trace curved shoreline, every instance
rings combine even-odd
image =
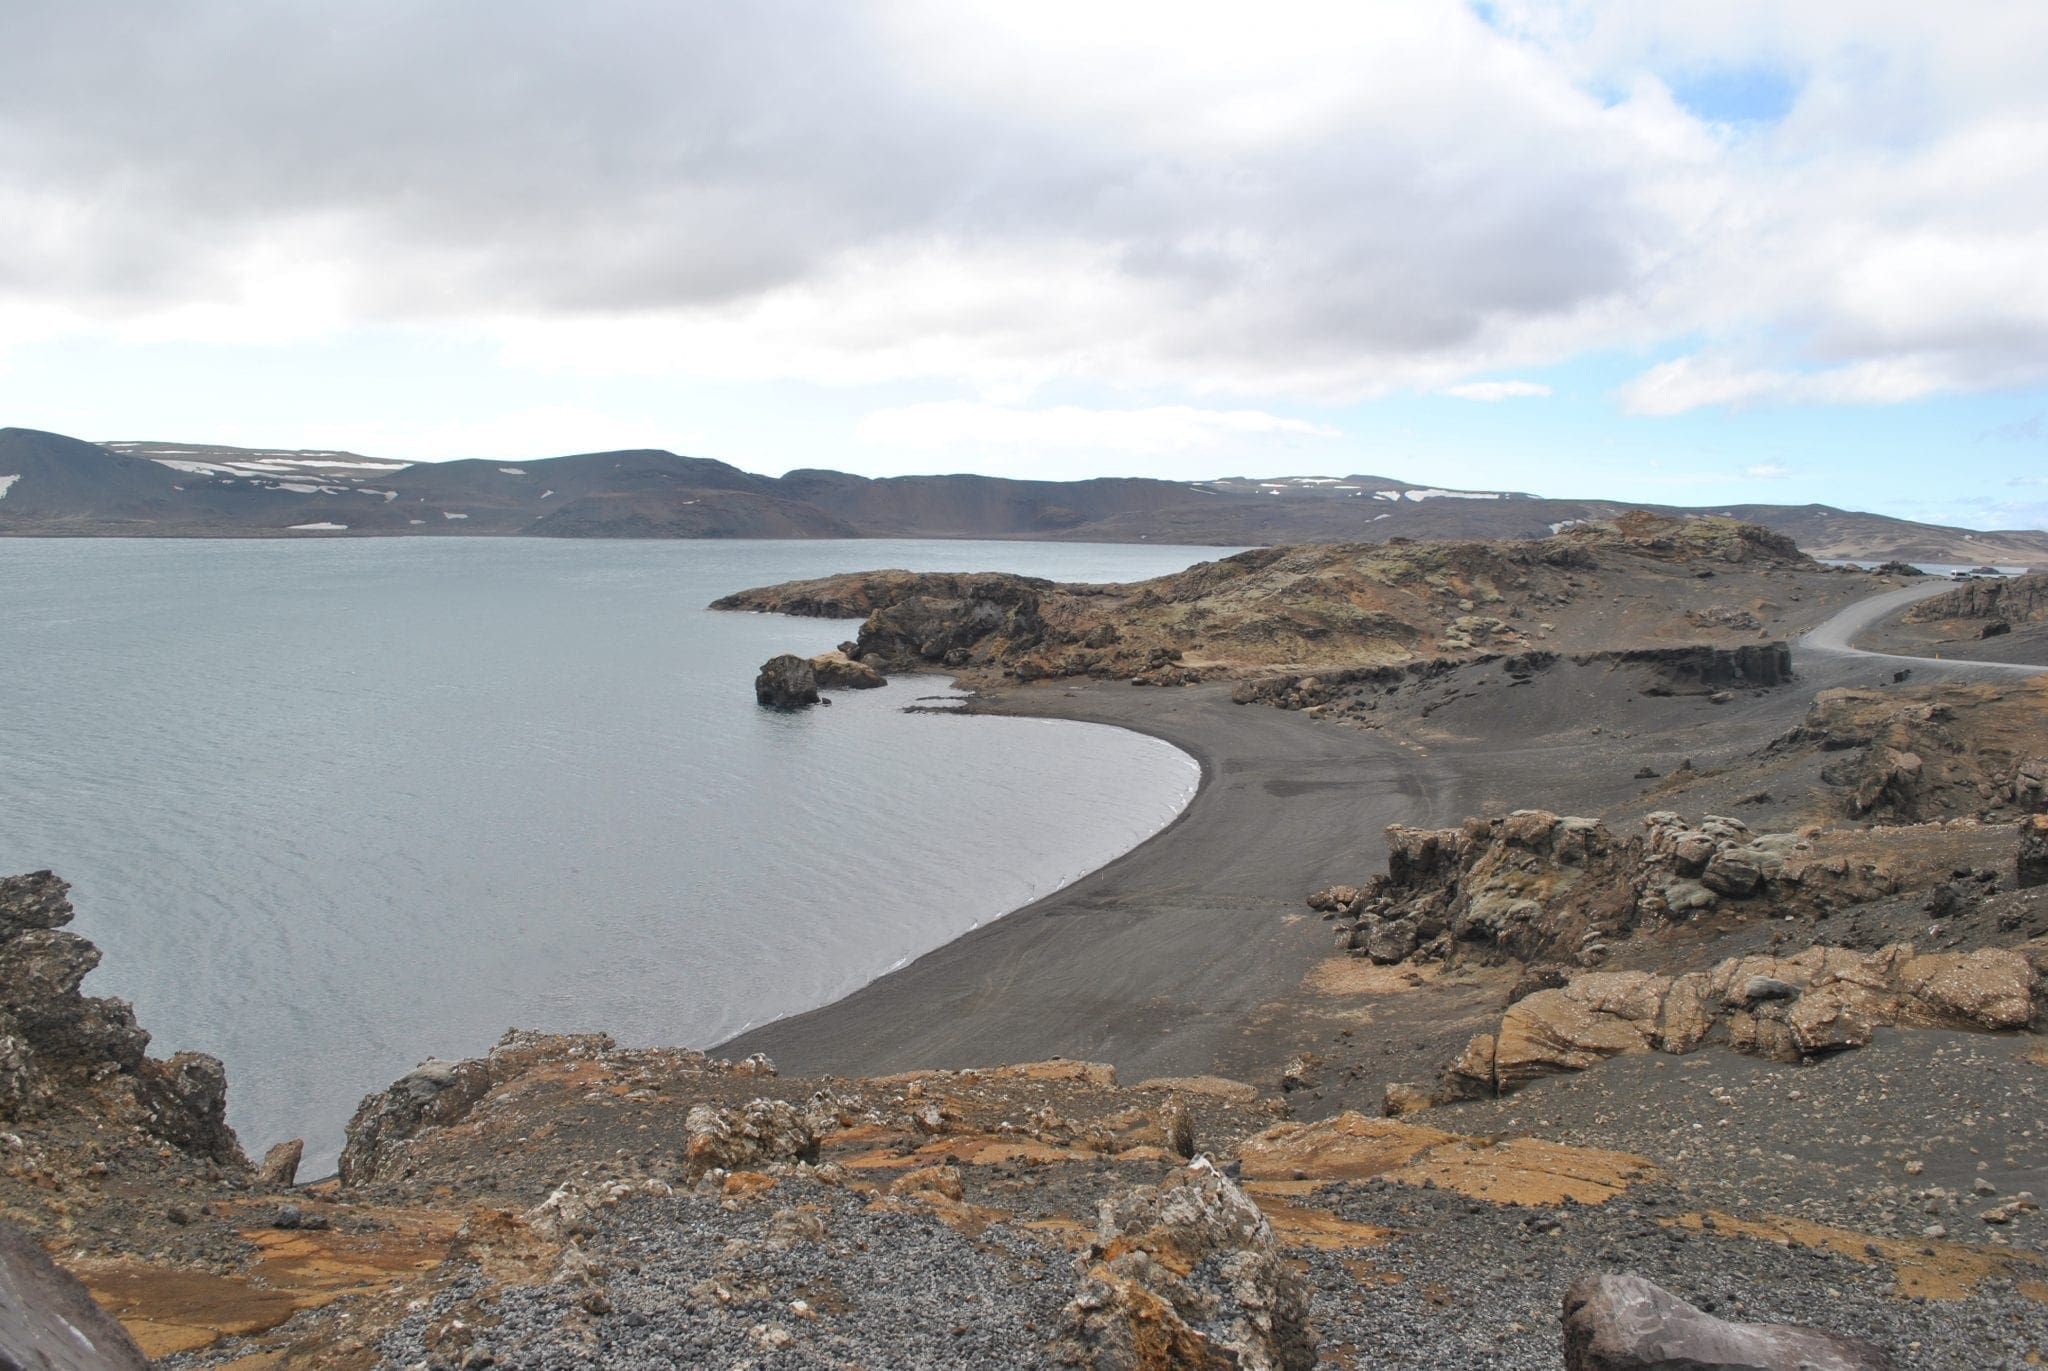
[[[1123,684],[1091,683],[1069,688],[1019,687],[974,700],[974,712],[1111,724],[1155,737],[1190,755],[1202,769],[1196,795],[1173,821],[1127,853],[1043,898],[972,930],[831,1004],[746,1031],[714,1049],[723,1054],[765,1052],[791,1073],[853,1075],[1067,1056],[1109,1061],[1128,1075],[1202,1074],[1237,1055],[1257,1009],[1288,996],[1328,947],[1322,924],[1298,917],[1304,891],[1364,872],[1382,858],[1383,827],[1438,805],[1452,771],[1390,741],[1317,724],[1298,714],[1231,703],[1224,686],[1139,691]],[[1357,796],[1362,804],[1328,804],[1338,791]]]

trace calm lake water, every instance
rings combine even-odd
[[[219,1054],[229,1067],[231,1118],[252,1155],[284,1137],[307,1138],[309,1176],[330,1168],[355,1104],[428,1056],[478,1055],[508,1026],[609,1031],[626,1043],[710,1045],[751,1024],[819,1005],[1110,860],[1167,824],[1194,793],[1198,767],[1170,745],[1116,729],[1060,722],[906,714],[902,707],[947,687],[938,677],[902,681],[794,716],[759,710],[750,697],[754,668],[775,651],[818,652],[852,635],[848,623],[705,612],[714,596],[756,584],[863,568],[1004,569],[1070,580],[1138,580],[1218,555],[1217,549],[908,541],[733,543],[419,539],[331,541],[0,540],[0,873],[51,867],[75,883],[76,929],[107,953],[86,991],[132,999],[160,1054],[187,1047]]]

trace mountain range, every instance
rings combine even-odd
[[[768,478],[713,460],[654,450],[599,452],[520,462],[472,460],[408,463],[338,451],[254,449],[159,441],[90,442],[31,429],[0,428],[0,536],[324,537],[426,535],[651,538],[1001,538],[1251,546],[1284,543],[1535,537],[1646,506],[1605,499],[1555,499],[1518,492],[1456,490],[1370,475],[1176,481],[1136,478],[1036,482],[965,474],[872,478],[813,468]],[[1813,556],[1939,563],[2048,564],[2048,533],[2033,530],[1973,531],[1818,505],[1732,505],[1696,509],[1648,505],[1658,513],[1725,515],[1783,532]]]

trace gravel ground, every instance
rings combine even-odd
[[[2048,1198],[2048,1069],[2028,1055],[2043,1050],[2040,1037],[1914,1030],[1882,1032],[1871,1046],[1796,1067],[1709,1047],[1683,1057],[1651,1053],[1614,1059],[1587,1073],[1544,1079],[1508,1097],[1452,1107],[1429,1121],[1467,1133],[1521,1133],[1644,1154],[1685,1182],[1695,1207],[1791,1215],[1874,1233],[1916,1238],[1938,1223],[1956,1240],[2048,1250],[2048,1215],[2022,1212],[2008,1226],[1987,1225],[1977,1216],[2025,1191]]]
[[[1659,1225],[1658,1218],[1696,1205],[1670,1187],[1641,1187],[1602,1206],[1532,1209],[1472,1202],[1455,1194],[1370,1183],[1342,1187],[1327,1201],[1346,1219],[1404,1229],[1410,1234],[1369,1255],[1318,1254],[1308,1263],[1315,1288],[1314,1313],[1325,1365],[1455,1367],[1465,1371],[1554,1371],[1561,1366],[1559,1314],[1564,1290],[1580,1275],[1624,1271],[1642,1274],[1721,1318],[1808,1323],[1870,1339],[1891,1350],[1899,1366],[1941,1371],[2030,1367],[2029,1353],[2048,1354],[2048,1305],[2017,1293],[2009,1282],[1987,1281],[1968,1299],[1924,1301],[1896,1297],[1888,1268],[1816,1250],[1682,1232]],[[1382,1268],[1403,1278],[1383,1282]]]
[[[776,1367],[921,1368],[1044,1367],[1074,1285],[1072,1256],[1061,1247],[1004,1225],[971,1239],[925,1213],[867,1212],[863,1198],[839,1187],[785,1186],[798,1203],[752,1202],[730,1207],[715,1196],[636,1201],[619,1206],[584,1244],[594,1279],[507,1290],[488,1305],[483,1327],[465,1348],[435,1333],[447,1320],[446,1308],[417,1315],[384,1341],[385,1354],[397,1366],[478,1365],[487,1351],[496,1366],[541,1371],[557,1368]]]
[[[461,1286],[385,1338],[386,1365],[396,1367],[619,1368],[1036,1368],[1055,1365],[1061,1309],[1075,1289],[1075,1262],[1067,1250],[1007,1224],[970,1239],[926,1214],[868,1212],[861,1197],[839,1188],[803,1184],[775,1202],[728,1203],[711,1196],[629,1202],[608,1213],[586,1243],[587,1275],[570,1270],[555,1284],[508,1289],[464,1310],[478,1287]],[[1310,1288],[1324,1367],[1455,1367],[1465,1371],[1554,1371],[1561,1366],[1559,1311],[1564,1290],[1582,1274],[1638,1272],[1724,1318],[1818,1324],[1879,1342],[1906,1368],[2023,1368],[2048,1349],[2048,1305],[1995,1277],[1961,1300],[1901,1299],[1884,1262],[1864,1264],[1827,1251],[1677,1230],[1659,1221],[1698,1208],[1698,1198],[1665,1184],[1641,1186],[1603,1206],[1500,1207],[1441,1190],[1370,1181],[1336,1186],[1297,1201],[1396,1232],[1384,1247],[1296,1252]]]

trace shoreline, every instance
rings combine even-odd
[[[1111,1062],[1127,1077],[1211,1074],[1223,1062],[1259,1054],[1258,1010],[1288,997],[1327,950],[1327,932],[1300,904],[1307,891],[1367,870],[1383,857],[1383,828],[1443,809],[1452,769],[1389,740],[1321,725],[1297,713],[1230,702],[1228,685],[1137,691],[1124,682],[1009,688],[972,696],[967,712],[1107,724],[1158,738],[1193,758],[1202,771],[1195,795],[1169,824],[1126,853],[1040,899],[983,924],[829,1004],[748,1030],[710,1049],[721,1056],[764,1052],[791,1074],[864,1075],[910,1069],[986,1066],[1059,1056]],[[1365,805],[1332,805],[1326,799],[1339,792],[1372,796]]]

